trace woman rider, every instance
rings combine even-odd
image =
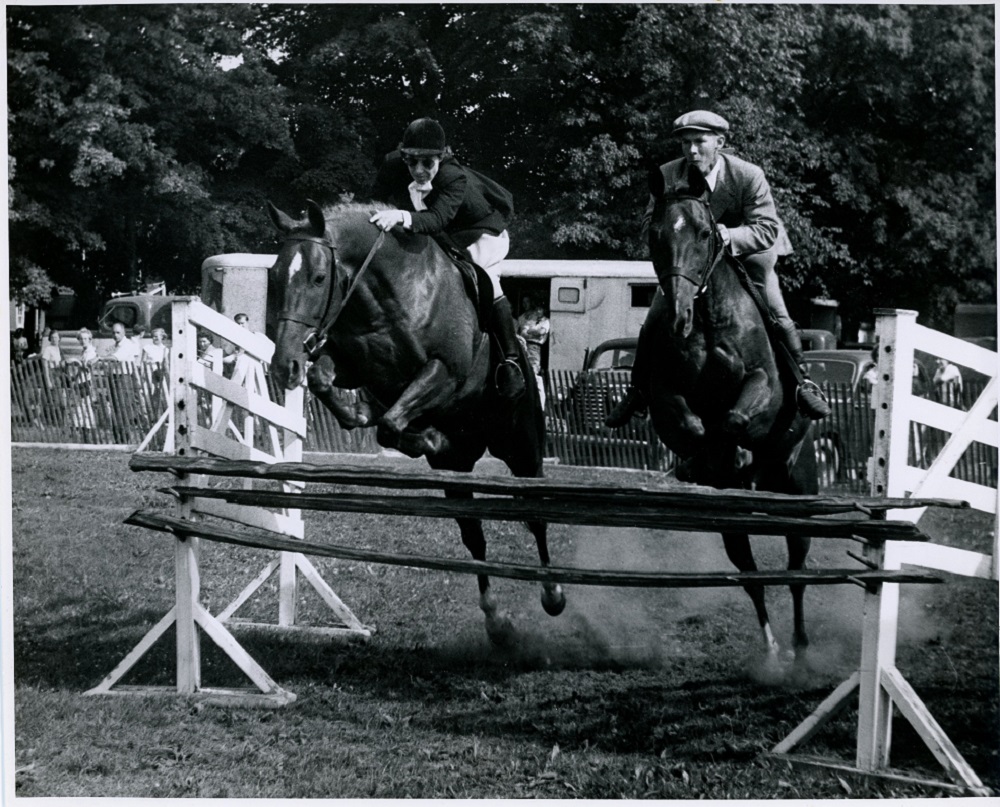
[[[370,220],[384,231],[400,225],[408,232],[429,235],[455,245],[488,274],[493,284],[494,298],[490,330],[500,344],[504,359],[496,373],[496,387],[503,397],[513,399],[524,393],[524,380],[518,361],[519,349],[510,305],[501,288],[498,266],[509,250],[508,221],[504,213],[487,200],[481,178],[463,168],[446,144],[445,132],[438,122],[429,118],[421,118],[412,122],[406,129],[398,149],[386,155],[377,175],[372,192],[373,199],[393,205],[394,209],[379,211]]]

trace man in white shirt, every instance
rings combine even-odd
[[[124,324],[117,322],[113,324],[112,332],[114,343],[108,353],[108,357],[120,362],[137,363],[140,358],[140,349],[138,345],[126,336]]]

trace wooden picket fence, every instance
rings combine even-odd
[[[168,396],[164,372],[153,365],[101,359],[89,365],[76,363],[52,364],[35,357],[11,366],[11,422],[12,438],[15,442],[70,443],[107,445],[136,445],[140,443],[166,407]],[[162,443],[150,447],[162,448]]]
[[[130,364],[101,359],[83,370],[79,365],[51,365],[36,358],[11,366],[12,441],[60,444],[139,445],[150,435],[144,450],[163,450],[165,433],[148,434],[165,413],[168,396],[164,372],[148,364]],[[618,430],[607,429],[602,422],[629,385],[629,370],[605,372],[549,371],[545,377],[547,434],[546,456],[574,466],[671,470],[676,457],[659,441],[648,418],[636,418]],[[834,412],[817,426],[817,455],[829,460],[820,470],[820,488],[848,494],[867,493],[869,486],[867,463],[871,455],[875,414],[867,385],[828,384],[822,385]],[[376,454],[380,452],[373,429],[342,430],[330,411],[306,391],[307,452]],[[974,442],[957,462],[952,475],[964,481],[995,487],[997,483],[997,450]],[[929,468],[947,442],[948,434],[925,424],[912,423],[909,438],[909,464]],[[983,392],[984,379],[968,380],[955,407],[967,411]],[[268,375],[267,383],[273,401],[284,400]]]

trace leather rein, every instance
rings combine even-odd
[[[313,360],[325,344],[329,333],[344,307],[357,287],[360,280],[368,268],[377,251],[385,240],[386,232],[381,230],[360,268],[351,281],[338,307],[333,304],[337,286],[335,281],[336,265],[336,244],[326,236],[315,236],[303,234],[293,234],[285,237],[281,243],[305,241],[318,244],[330,250],[332,273],[329,283],[329,294],[323,315],[319,317],[304,317],[297,312],[290,312],[286,309],[281,311],[278,316],[279,321],[292,321],[312,328],[303,341],[303,347],[309,360]]]

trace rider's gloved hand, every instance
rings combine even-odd
[[[405,225],[407,217],[405,211],[399,210],[387,210],[376,213],[371,217],[370,222],[375,224],[384,231],[388,231],[393,227],[399,225]]]
[[[731,242],[731,236],[729,230],[726,226],[721,224],[717,224],[717,229],[720,236],[722,240],[724,247],[728,247]]]

